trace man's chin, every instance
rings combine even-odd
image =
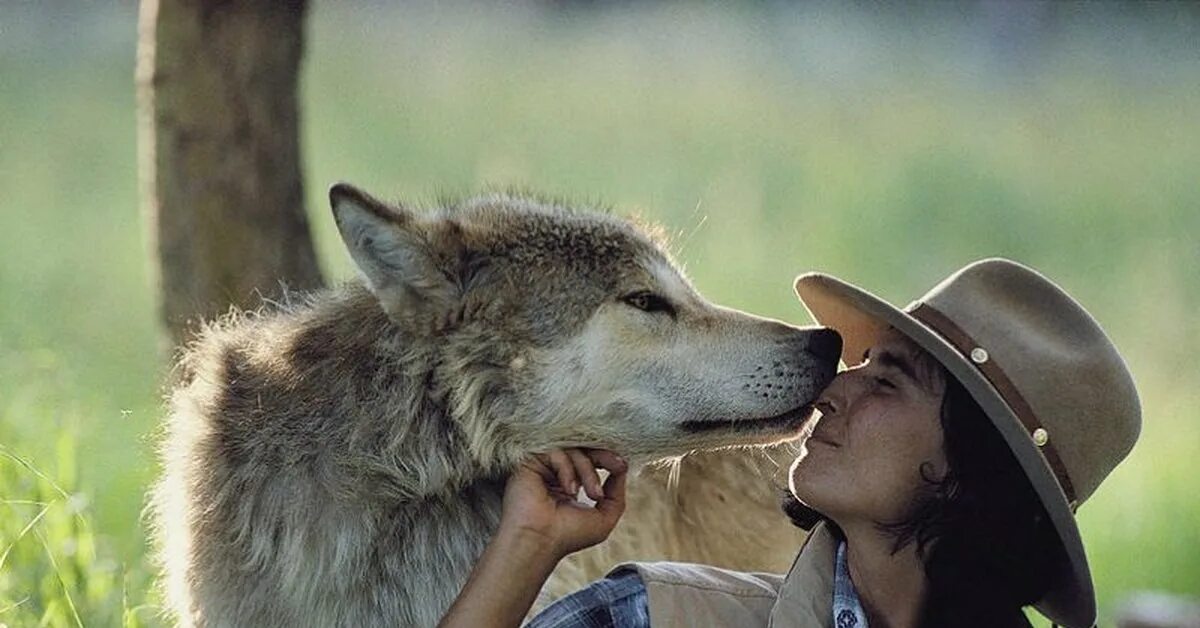
[[[807,451],[802,443],[799,452],[789,467],[788,474],[788,491],[795,497],[803,502],[804,500],[802,493],[805,488],[802,477]],[[797,478],[801,478],[800,482]]]

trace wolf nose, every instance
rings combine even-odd
[[[818,357],[835,363],[840,358],[843,344],[842,339],[839,333],[831,329],[818,329],[811,333],[808,344],[808,351]]]

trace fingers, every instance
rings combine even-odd
[[[572,495],[576,494],[579,488],[576,476],[574,465],[566,451],[560,449],[556,449],[545,454],[545,459],[552,468],[557,479],[559,486],[566,492]]]
[[[625,460],[615,453],[609,450],[599,449],[583,450],[596,467],[605,469],[611,472],[622,472],[626,470],[628,465]]]
[[[607,449],[568,449],[572,461],[575,461],[575,468],[583,479],[583,488],[587,491],[588,497],[597,502],[609,497],[605,486],[600,485],[600,474],[595,472],[595,468],[602,468],[611,473],[624,474],[629,467],[623,458]],[[624,487],[624,477],[620,482]]]
[[[603,496],[603,491],[601,487],[600,478],[592,461],[584,451],[577,449],[567,449],[566,453],[574,466],[575,473],[580,480],[587,496],[593,500],[600,500]]]
[[[575,448],[537,454],[525,460],[511,477],[506,490],[502,525],[526,527],[545,535],[561,556],[598,543],[609,536],[623,514],[626,502],[625,487],[628,466],[622,458],[611,451]],[[580,485],[595,504],[579,503],[576,499]],[[608,470],[608,478],[600,482],[599,469]]]
[[[598,499],[596,509],[602,512],[607,520],[611,520],[613,525],[624,512],[626,501],[626,490],[627,468],[619,471],[613,471],[603,484],[603,499]]]
[[[521,467],[527,469],[540,476],[546,483],[556,482],[557,480],[554,472],[543,458],[535,455],[524,460]]]
[[[560,507],[560,513],[564,517],[563,522],[568,521],[572,532],[567,536],[565,549],[568,553],[601,542],[609,536],[619,521],[625,509],[625,486],[627,475],[625,471],[611,473],[604,483],[604,494],[591,509],[574,503]]]
[[[544,493],[556,501],[573,501],[576,493],[570,493],[561,486],[559,478],[554,469],[550,466],[548,456],[539,454],[525,459],[511,477],[510,482],[524,486],[535,494]]]
[[[606,497],[597,469],[605,469],[612,473],[623,472],[627,467],[625,461],[613,452],[607,450],[570,448],[562,450],[552,450],[543,454],[538,454],[530,460],[538,461],[533,467],[550,484],[560,486],[562,491],[556,491],[551,486],[551,491],[564,493],[574,497],[582,485],[587,496],[593,500],[598,501]]]

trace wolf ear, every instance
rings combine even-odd
[[[440,266],[438,253],[430,240],[430,226],[411,211],[398,207],[388,206],[349,184],[337,183],[329,189],[330,202],[339,232],[352,258],[365,278],[368,286],[391,318],[398,321],[411,320],[425,313],[444,310],[458,295],[458,289]]]

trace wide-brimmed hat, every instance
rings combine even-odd
[[[857,365],[865,351],[891,327],[929,352],[965,387],[993,422],[1031,482],[1063,543],[1065,559],[1049,593],[1034,606],[1049,619],[1064,626],[1093,626],[1097,614],[1094,587],[1074,511],[1129,452],[1141,431],[1141,409],[1134,382],[1120,354],[1092,316],[1060,287],[1032,269],[1006,259],[987,259],[968,265],[901,310],[866,291],[825,274],[811,272],[795,279],[796,292],[817,323],[836,329],[843,337],[843,362]]]

